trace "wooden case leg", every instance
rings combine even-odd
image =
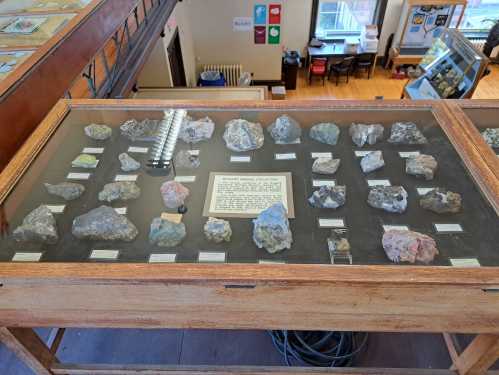
[[[50,369],[53,363],[58,363],[57,358],[33,330],[29,328],[10,328],[0,327],[0,341],[17,356],[38,375],[52,375],[53,373]]]

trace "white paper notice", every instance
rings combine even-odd
[[[249,156],[236,156],[232,155],[230,158],[230,162],[235,163],[248,163],[251,161],[251,157]]]
[[[148,148],[146,147],[136,147],[132,146],[128,148],[128,152],[131,153],[144,153],[142,154],[148,153]]]
[[[225,252],[200,252],[199,254],[198,261],[201,262],[221,262],[221,263],[225,262],[226,254]]]
[[[459,224],[450,223],[448,224],[434,224],[436,231],[440,233],[456,233],[463,232],[463,227]]]
[[[196,150],[189,150],[188,153],[192,156],[199,156],[200,152],[200,150],[198,149],[194,149]]]
[[[15,253],[14,258],[13,256],[12,261],[17,262],[36,262],[40,261],[42,254],[43,253],[35,252],[17,252],[19,253]]]
[[[372,150],[361,150],[361,151],[359,150],[354,152],[356,157],[363,157],[372,152],[374,151]]]
[[[416,188],[417,191],[420,196],[424,195],[431,191],[435,189],[436,188]]]
[[[195,182],[196,178],[196,176],[177,176],[173,179],[177,182],[186,183],[190,183]]]
[[[70,173],[67,175],[67,179],[74,180],[88,180],[90,177],[90,173]]]
[[[252,17],[234,17],[233,20],[233,32],[251,31],[253,28],[253,21]]]
[[[294,153],[276,153],[275,155],[275,159],[278,160],[295,160],[296,158],[296,154]]]
[[[104,152],[104,148],[99,148],[87,147],[82,150],[82,153],[87,154],[102,154]]]
[[[409,230],[409,227],[405,225],[383,225],[383,228],[385,232],[391,230]]]
[[[412,152],[399,152],[399,156],[402,158],[407,158],[421,155],[419,151],[414,151]]]
[[[276,264],[283,264],[287,263],[285,261],[275,260],[259,260],[258,263],[261,264],[271,264],[269,265]]]
[[[109,259],[113,260],[118,258],[119,252],[118,250],[93,250],[91,253],[90,258],[93,259]]]
[[[330,152],[313,152],[312,151],[311,156],[313,159],[320,158],[332,158],[333,156],[334,155]]]
[[[154,254],[151,254],[149,258],[149,263],[175,263],[176,259],[176,254],[174,253],[158,253]]]
[[[314,188],[315,187],[328,186],[332,187],[336,186],[336,181],[334,180],[313,180],[312,184]]]
[[[121,215],[126,215],[127,211],[127,207],[121,207],[119,208],[115,208],[115,212]]]
[[[51,212],[55,214],[59,213],[63,213],[65,208],[65,205],[46,205],[46,206]]]
[[[450,258],[449,260],[452,266],[457,267],[479,267],[481,266],[477,258]]]
[[[372,187],[377,186],[391,186],[391,184],[389,180],[367,180],[368,186]]]
[[[136,181],[138,177],[138,175],[117,175],[114,180],[115,182],[126,181]]]
[[[319,227],[324,228],[344,228],[345,226],[344,219],[338,218],[320,218],[318,219]]]

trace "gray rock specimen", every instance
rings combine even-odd
[[[409,263],[421,262],[427,264],[433,261],[434,257],[439,253],[434,239],[421,233],[407,230],[390,230],[385,232],[382,238],[382,244],[385,252],[390,260],[396,263],[401,262],[411,262]]]
[[[182,124],[179,134],[180,139],[187,143],[197,143],[201,141],[207,140],[211,138],[213,134],[215,126],[214,122],[208,117],[205,117],[198,120],[191,120],[193,118],[187,117]]]
[[[402,186],[375,186],[370,189],[367,202],[370,206],[375,208],[382,209],[389,212],[396,213],[402,213],[406,210],[407,206],[407,200],[408,194]]]
[[[141,168],[141,164],[126,153],[122,153],[118,156],[121,166],[121,170],[125,172],[135,171]]]
[[[416,124],[411,122],[397,122],[392,125],[390,139],[389,137],[388,142],[396,144],[415,145],[426,144],[427,140],[421,131],[418,129]]]
[[[327,175],[331,175],[335,173],[338,169],[340,165],[340,159],[324,158],[321,157],[314,160],[314,162],[312,166],[312,172],[314,173]]]
[[[370,125],[362,124],[357,124],[353,123],[349,129],[349,133],[352,138],[352,140],[358,147],[362,147],[366,144],[373,145],[383,138],[384,127],[379,124],[368,124]]]
[[[487,144],[494,148],[499,148],[499,128],[486,128],[481,134]]]
[[[141,191],[139,187],[135,182],[131,181],[120,181],[106,184],[103,189],[98,195],[98,199],[101,201],[114,202],[112,201],[120,200],[125,201],[139,198]]]
[[[224,241],[229,242],[231,238],[232,232],[231,227],[229,222],[225,220],[212,217],[209,217],[207,221],[204,226],[204,233],[207,239],[216,243],[220,243]]]
[[[112,129],[109,126],[105,125],[94,124],[90,124],[84,128],[84,131],[87,136],[95,140],[105,140],[111,137],[112,133]]]
[[[150,227],[149,240],[150,243],[161,247],[172,247],[178,245],[185,238],[186,234],[186,228],[184,223],[178,223],[167,220],[160,217],[153,218],[153,220]]]
[[[94,155],[85,154],[81,154],[76,158],[72,161],[72,166],[78,168],[82,168],[89,169],[97,167],[98,161]]]
[[[191,153],[187,150],[180,150],[176,155],[174,161],[175,167],[178,168],[183,168],[194,169],[199,167],[200,165],[200,161],[198,156],[196,155],[191,155]]]
[[[77,217],[73,220],[72,231],[73,236],[79,239],[93,240],[120,241],[130,242],[138,235],[138,231],[134,224],[124,215],[120,215],[111,207],[103,205],[90,211],[87,213]]]
[[[314,191],[312,195],[308,200],[310,204],[314,207],[319,208],[327,208],[336,209],[346,203],[346,186],[332,186],[322,185],[318,190]]]
[[[136,140],[154,135],[159,122],[159,120],[152,120],[146,119],[140,122],[134,119],[131,119],[126,121],[120,126],[121,134],[131,140]]]
[[[56,221],[53,214],[47,206],[42,205],[29,213],[24,219],[21,225],[16,228],[13,232],[13,237],[16,241],[23,242],[28,242],[48,244],[53,244],[57,243],[59,237],[58,237]]]
[[[373,151],[362,157],[361,162],[360,161],[361,168],[364,173],[368,173],[379,169],[382,168],[385,164],[383,157],[382,151]]]
[[[44,184],[49,194],[57,196],[62,198],[68,201],[74,200],[80,197],[84,192],[86,188],[82,185],[77,183],[67,182],[63,182],[55,185],[47,183]]]
[[[225,126],[225,131],[223,137],[228,148],[237,152],[254,150],[263,146],[264,138],[263,129],[259,123],[252,123],[243,119],[235,119],[229,121]]]
[[[267,129],[270,134],[274,140],[276,144],[292,144],[299,143],[302,130],[299,123],[295,119],[285,114],[278,117]]]
[[[292,234],[289,225],[289,221],[287,217],[287,211],[282,203],[276,203],[259,214],[257,218],[253,220],[253,240],[258,248],[265,248],[270,253],[274,253],[291,248],[292,240]]]
[[[181,184],[175,181],[167,181],[161,186],[160,190],[164,203],[167,208],[176,208],[184,204],[185,200],[189,195],[190,192],[188,188]]]
[[[420,198],[420,206],[425,209],[441,214],[442,213],[458,213],[461,209],[462,201],[461,194],[449,191],[443,188],[438,188],[430,191]]]
[[[331,145],[336,145],[339,137],[340,131],[339,127],[333,123],[320,123],[315,125],[310,129],[309,133],[309,137],[319,142]]]
[[[438,164],[435,158],[430,155],[421,154],[416,156],[412,156],[406,159],[406,173],[417,177],[421,177],[427,180],[432,180],[436,171]]]

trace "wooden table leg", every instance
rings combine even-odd
[[[53,363],[59,363],[55,356],[35,332],[30,328],[10,328],[0,327],[0,341],[17,356],[38,375],[52,375],[53,373],[50,369]]]

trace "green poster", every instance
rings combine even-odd
[[[268,28],[268,44],[280,44],[280,36],[281,32],[280,27],[279,25],[270,25]]]

